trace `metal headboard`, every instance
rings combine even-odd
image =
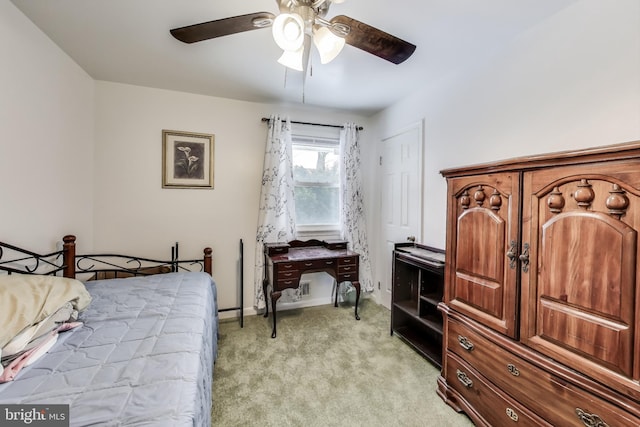
[[[171,249],[171,260],[160,260],[120,254],[84,254],[76,255],[75,236],[68,235],[63,237],[63,249],[47,254],[40,254],[0,241],[0,270],[8,273],[58,275],[74,278],[78,275],[84,275],[83,279],[111,278],[137,276],[180,271],[203,271],[212,274],[212,248],[205,248],[203,258],[194,260],[179,260],[179,247],[177,242]]]
[[[60,275],[58,274],[66,269],[65,261],[65,253],[66,249],[64,249],[46,254],[41,254],[31,251],[6,243],[0,241],[0,270],[10,274],[14,273],[27,274]]]

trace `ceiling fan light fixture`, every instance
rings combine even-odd
[[[332,61],[342,50],[345,44],[345,39],[337,36],[328,28],[323,26],[321,26],[314,30],[313,40],[315,45],[319,52],[321,63],[326,64]]]
[[[304,71],[304,47],[302,47],[296,51],[292,51],[284,50],[282,56],[278,59],[278,63],[294,70],[299,71]]]
[[[277,16],[273,22],[272,31],[274,39],[280,48],[286,51],[297,51],[302,47],[304,40],[304,22],[301,16],[297,14],[292,14],[284,13]]]

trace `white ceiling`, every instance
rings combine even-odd
[[[578,0],[350,0],[330,6],[327,19],[342,13],[417,45],[416,53],[404,63],[396,65],[348,45],[332,63],[323,66],[313,57],[312,74],[303,86],[301,72],[289,71],[276,62],[281,52],[273,40],[269,29],[250,31],[188,45],[178,41],[168,33],[171,28],[244,14],[265,11],[278,14],[277,1],[270,0],[94,0],[10,0],[94,79],[250,101],[272,103],[298,103],[351,111],[370,116],[427,83],[432,83],[484,57],[512,41],[517,35]]]

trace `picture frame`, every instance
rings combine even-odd
[[[214,189],[214,142],[215,136],[211,134],[169,130],[162,130],[163,143],[162,168],[162,188],[171,188]]]

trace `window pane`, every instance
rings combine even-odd
[[[292,153],[293,161],[293,174],[295,182],[331,184],[339,186],[339,149],[337,146],[317,145],[300,145],[294,144]]]
[[[295,199],[296,221],[297,225],[335,225],[339,223],[339,188],[326,186],[295,186]]]
[[[335,228],[339,223],[340,207],[340,153],[338,140],[304,139],[294,140],[292,152],[295,201],[296,209],[296,224],[302,227],[306,226]]]

